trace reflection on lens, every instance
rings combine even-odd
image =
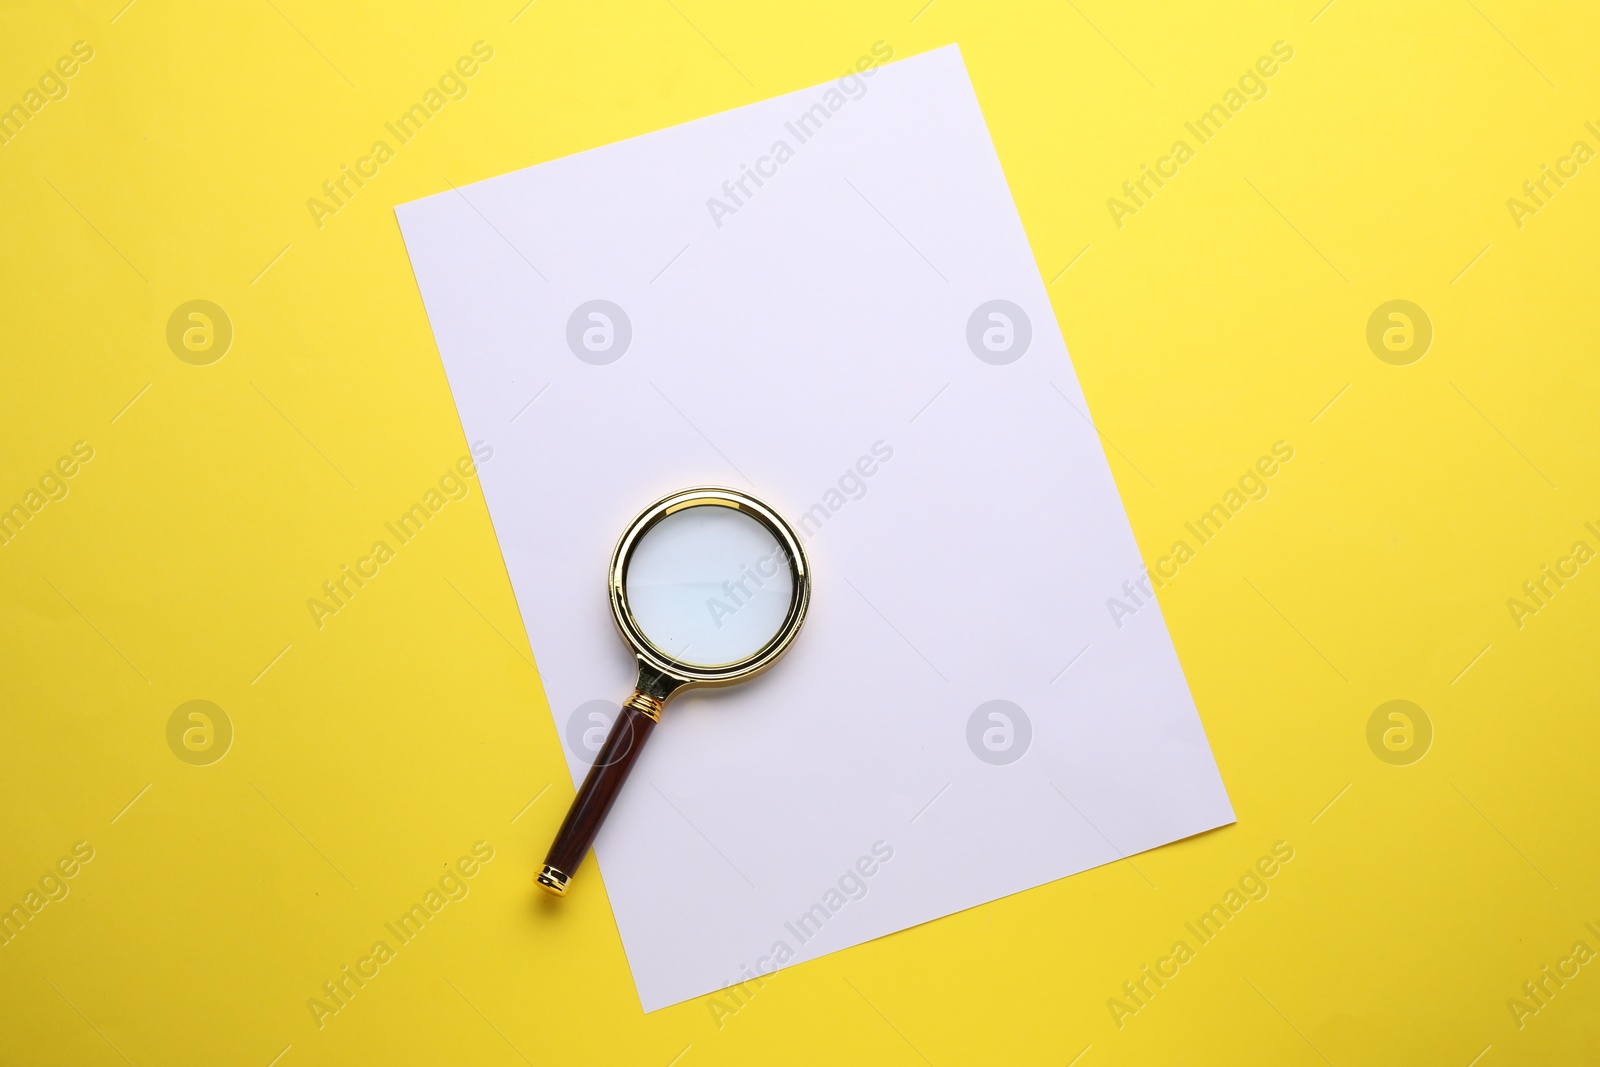
[[[651,645],[670,658],[705,668],[738,662],[756,654],[777,635],[787,615],[793,595],[793,579],[785,552],[765,525],[731,507],[710,504],[690,507],[667,516],[645,533],[634,547],[624,578],[629,609]]]

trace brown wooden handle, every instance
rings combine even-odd
[[[623,707],[579,790],[550,848],[543,869],[535,880],[541,887],[555,895],[565,895],[570,880],[588,853],[604,819],[617,798],[646,741],[658,720],[660,703],[636,693]],[[655,712],[654,716],[641,709],[640,704]]]

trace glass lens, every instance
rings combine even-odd
[[[742,661],[759,652],[780,630],[793,597],[793,578],[786,554],[770,530],[757,520],[727,505],[697,505],[667,516],[645,533],[635,545],[623,579],[631,613],[649,642],[670,658],[696,667],[715,667]]]

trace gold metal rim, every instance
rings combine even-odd
[[[663,702],[659,699],[636,689],[632,695],[624,702],[623,706],[633,708],[657,723],[660,722],[663,709]]]
[[[740,682],[766,669],[784,653],[797,634],[810,603],[810,567],[796,531],[774,509],[752,496],[726,487],[702,486],[675,492],[649,506],[625,529],[614,551],[609,570],[609,588],[612,613],[621,634],[643,664],[684,685],[714,686]],[[645,533],[667,516],[697,506],[725,506],[740,511],[764,525],[784,548],[795,589],[785,619],[772,639],[753,655],[732,663],[713,666],[697,666],[674,659],[651,644],[638,625],[628,605],[624,577],[635,546]]]
[[[545,864],[535,881],[541,888],[555,896],[562,896],[566,895],[570,881],[570,876],[548,864]]]

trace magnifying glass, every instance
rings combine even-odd
[[[796,531],[772,508],[747,494],[721,487],[697,487],[674,493],[649,506],[625,529],[611,558],[608,583],[612,612],[619,631],[638,659],[638,679],[576,796],[535,882],[553,895],[565,896],[573,874],[582,862],[669,698],[683,688],[741,683],[770,666],[787,650],[803,623],[810,597],[810,570]]]

